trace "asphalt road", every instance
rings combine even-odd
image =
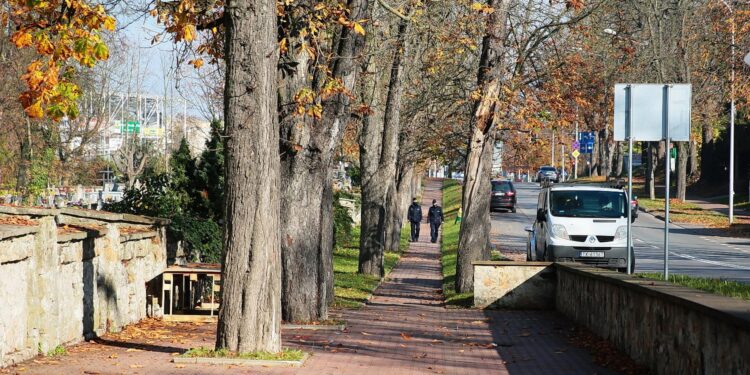
[[[750,239],[718,236],[712,231],[696,227],[689,227],[671,224],[670,229],[670,244],[669,267],[670,273],[750,282]],[[507,253],[515,260],[525,260],[527,234],[523,228],[533,225],[539,189],[538,184],[526,183],[515,183],[518,196],[517,213],[503,212],[495,212],[491,214],[492,222],[492,242]],[[636,258],[635,272],[662,272],[664,263],[664,222],[641,211],[633,226],[633,235]]]

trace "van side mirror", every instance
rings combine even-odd
[[[538,209],[537,211],[537,215],[536,219],[538,222],[542,222],[546,221],[546,213],[544,209]]]

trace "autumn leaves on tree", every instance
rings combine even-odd
[[[223,67],[224,115],[226,134],[225,230],[223,267],[224,283],[216,346],[234,351],[280,351],[280,321],[303,322],[326,320],[333,297],[333,167],[339,156],[360,163],[362,183],[362,214],[359,272],[383,277],[383,252],[398,249],[403,212],[418,189],[426,160],[433,160],[465,171],[456,289],[464,293],[473,287],[473,261],[489,258],[489,195],[492,154],[497,139],[505,142],[507,164],[527,169],[547,161],[552,130],[568,143],[575,124],[600,132],[600,145],[595,161],[599,173],[610,174],[614,158],[623,155],[607,130],[612,99],[607,88],[618,80],[635,79],[641,70],[657,67],[666,73],[655,78],[693,79],[722,92],[723,82],[708,68],[689,69],[677,63],[684,56],[696,66],[710,65],[722,51],[688,48],[697,38],[688,38],[663,47],[638,42],[668,26],[686,32],[685,17],[661,24],[663,9],[653,10],[643,1],[627,0],[635,6],[627,9],[613,1],[554,0],[521,2],[509,0],[428,2],[409,0],[393,3],[386,0],[177,0],[155,2],[150,12],[165,28],[153,41],[168,37],[181,46],[180,61],[200,70],[211,64]],[[16,48],[34,53],[20,78],[26,88],[18,98],[28,118],[75,118],[80,100],[78,66],[89,67],[109,57],[102,35],[115,29],[115,21],[102,6],[80,0],[8,1],[1,14],[3,27],[13,31],[8,37]],[[717,17],[699,35],[719,39],[725,29]],[[717,108],[725,97],[708,89],[705,102]],[[634,23],[651,26],[630,36],[620,30],[635,30]],[[692,3],[679,14],[691,14],[704,5]],[[713,134],[707,119],[703,133]],[[615,37],[600,30],[612,28]],[[637,58],[646,50],[651,58]],[[676,47],[682,56],[670,55]]]
[[[18,49],[28,48],[36,51],[38,57],[30,63],[21,77],[28,89],[21,94],[19,99],[27,115],[33,118],[40,118],[46,114],[55,120],[67,116],[76,117],[78,113],[78,99],[81,92],[74,80],[75,68],[68,63],[72,61],[90,68],[97,62],[108,58],[109,52],[101,37],[101,32],[115,30],[115,19],[108,15],[102,5],[90,5],[87,1],[72,0],[28,1],[20,0],[9,0],[0,20],[3,28],[12,25],[15,30],[9,38]]]

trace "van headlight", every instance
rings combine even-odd
[[[615,241],[627,239],[627,226],[621,226],[617,228],[614,238]]]
[[[559,224],[555,224],[551,227],[552,231],[552,235],[555,237],[562,239],[569,240],[569,237],[565,227]]]

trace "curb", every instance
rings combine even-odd
[[[310,356],[308,353],[305,353],[302,359],[298,360],[259,360],[253,359],[231,358],[196,357],[173,357],[172,362],[176,364],[199,364],[222,365],[254,366],[271,367],[301,367]]]
[[[316,325],[312,324],[282,324],[281,327],[282,329],[293,330],[302,330],[325,331],[344,331],[346,328],[346,324],[335,324],[331,325],[321,324]]]

